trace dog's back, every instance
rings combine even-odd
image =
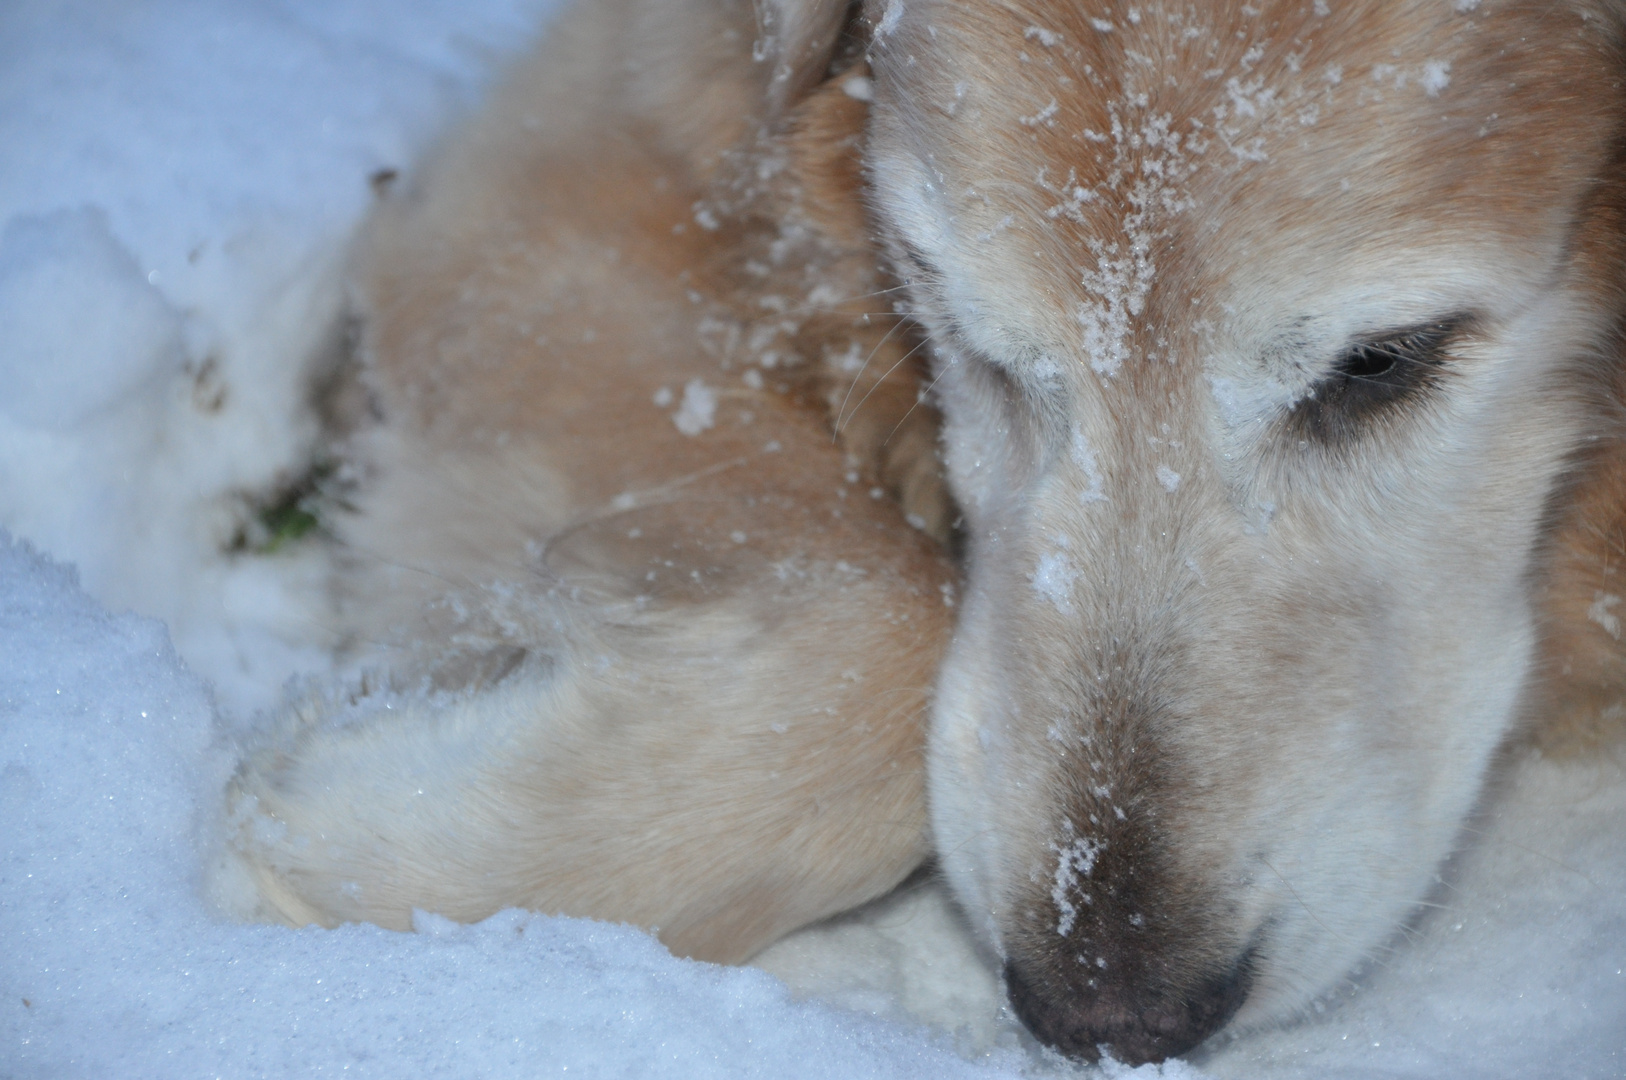
[[[952,609],[948,565],[925,534],[906,525],[894,492],[934,517],[930,416],[917,410],[911,370],[879,379],[907,353],[866,240],[855,141],[865,106],[837,83],[812,91],[791,67],[753,62],[754,19],[749,4],[585,3],[550,33],[549,48],[374,221],[363,259],[363,356],[345,415],[355,511],[341,518],[336,582],[346,613],[351,661],[375,689],[351,708],[312,701],[238,775],[239,852],[266,914],[295,922],[361,919],[405,928],[415,907],[472,920],[511,905],[654,925],[677,953],[739,960],[786,931],[886,891],[925,857],[920,718]],[[827,414],[851,390],[869,401],[842,443],[833,442]],[[821,75],[835,37],[827,25],[806,48]],[[877,355],[861,386],[842,360]]]

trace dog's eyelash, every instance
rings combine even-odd
[[[903,259],[903,265],[896,268],[900,276],[918,283],[922,279],[929,281],[940,281],[943,275],[931,261],[913,245],[905,239],[900,238],[898,243]]]
[[[1332,368],[1292,410],[1290,425],[1300,437],[1325,444],[1347,443],[1406,404],[1435,391],[1451,373],[1449,347],[1463,333],[1470,317],[1458,315],[1357,341],[1346,348]]]

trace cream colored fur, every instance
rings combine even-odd
[[[1607,2],[1145,2],[873,0],[872,195],[933,346],[949,478],[966,516],[968,593],[938,687],[929,759],[932,817],[944,872],[1004,967],[1015,1010],[1047,1042],[1089,1058],[1103,1045],[1132,1063],[1185,1051],[1232,1018],[1244,1026],[1288,1018],[1382,949],[1429,891],[1522,707],[1539,712],[1573,678],[1573,708],[1619,705],[1620,623],[1607,624],[1620,532],[1618,495],[1574,525],[1573,492],[1619,472],[1622,285],[1623,6]],[[1402,351],[1400,374],[1339,375],[1373,365],[1371,345]]]
[[[737,962],[793,928],[886,892],[924,858],[923,711],[954,600],[949,565],[926,536],[906,524],[897,496],[930,528],[943,528],[930,408],[916,409],[915,377],[871,247],[856,185],[863,103],[825,75],[839,19],[732,3],[621,0],[583,4],[550,31],[546,51],[519,71],[483,114],[380,208],[357,263],[362,359],[334,394],[352,510],[336,513],[333,582],[354,683],[311,695],[244,762],[228,794],[233,840],[216,888],[249,915],[300,924],[362,920],[409,929],[417,908],[468,921],[511,906],[646,924],[679,954]],[[832,407],[850,399],[867,404],[832,442]],[[850,358],[877,358],[861,376]]]

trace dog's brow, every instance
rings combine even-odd
[[[1437,338],[1440,346],[1481,331],[1484,320],[1482,315],[1474,311],[1462,310],[1419,322],[1360,333],[1352,336],[1347,347],[1390,345],[1408,338],[1418,337]]]

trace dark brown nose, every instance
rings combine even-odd
[[[1188,1051],[1225,1025],[1246,998],[1252,979],[1252,963],[1246,958],[1228,970],[1192,981],[1188,989],[1120,983],[1100,971],[1082,987],[1029,977],[1015,960],[1006,962],[1004,973],[1009,999],[1020,1020],[1038,1039],[1073,1058],[1094,1062],[1103,1050],[1130,1066],[1159,1062]]]

